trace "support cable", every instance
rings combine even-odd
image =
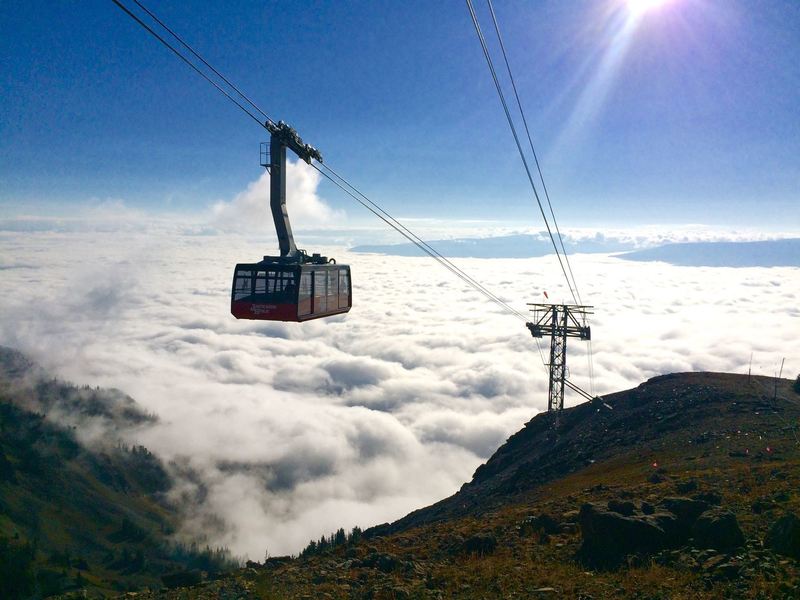
[[[501,86],[487,45],[481,29],[471,0],[466,0],[467,5],[486,60],[513,136],[536,200],[562,271],[574,301],[578,303],[577,296],[566,270],[553,234],[536,187],[526,158],[523,150]]]
[[[373,208],[379,212],[391,222],[390,225],[428,254],[433,256],[438,260],[459,273],[470,281],[471,285],[480,287],[487,291],[485,287],[470,276],[429,244],[420,238],[416,234],[374,202],[367,197],[364,193],[350,183],[327,164],[322,163],[323,168],[327,170],[335,177]],[[515,315],[527,321],[527,317],[521,312],[514,310]]]
[[[502,308],[506,312],[526,322],[528,317],[511,306],[461,269],[423,240],[327,165],[320,163],[331,174],[324,172],[317,164],[311,163],[312,167],[363,206],[468,285]],[[173,37],[196,58],[216,75],[247,103],[266,119],[266,123],[261,120],[200,68],[129,9],[119,0],[112,0],[116,5],[146,31],[230,100],[241,110],[265,129],[269,123],[276,124],[265,112],[228,79],[208,62],[186,42],[138,0],[132,1]]]
[[[168,42],[118,0],[111,0],[115,4],[150,34],[171,51],[179,58],[210,83],[236,105],[251,118],[263,127],[264,125],[261,120],[246,108],[234,98],[219,85]]]
[[[518,109],[521,116],[525,131],[542,185],[545,196],[561,248],[575,291],[579,305],[583,303],[578,288],[564,244],[562,235],[560,231],[545,182],[539,160],[533,144],[529,128],[512,72],[493,6],[492,0],[487,0],[495,30],[507,70],[512,86]]]
[[[389,214],[346,180],[328,165],[322,163],[323,167],[331,173],[333,177],[321,171],[316,164],[310,165],[367,209],[413,243],[421,250],[436,260],[455,275],[474,287],[490,299],[525,322],[529,320],[528,316],[515,310],[488,290],[483,285],[476,281],[448,259]],[[537,347],[543,367],[547,368],[547,362],[538,339],[534,338],[536,342]],[[362,197],[363,201],[357,197]]]
[[[487,0],[494,28],[512,87],[519,112],[524,126],[525,132],[541,183],[549,210],[569,274],[568,281],[571,278],[578,304],[583,304],[578,286],[557,221],[538,157],[535,149],[527,120],[513,74],[497,19],[492,0]],[[595,394],[594,383],[593,349],[589,340],[587,356],[590,390],[591,394]]]
[[[221,73],[209,63],[184,40],[138,0],[133,0],[134,3],[148,15],[159,25],[171,35],[194,56],[199,60],[239,95],[243,99],[248,103],[270,123],[276,124],[262,109]]]
[[[557,221],[538,157],[533,144],[532,138],[507,54],[494,9],[492,0],[487,0],[494,27],[504,60],[528,141],[536,166],[556,232],[577,297],[579,304],[583,303],[578,287]],[[591,395],[595,394],[594,378],[593,349],[591,340],[589,339],[586,353],[589,378],[589,387]]]
[[[417,236],[379,206],[360,192],[345,180],[336,174],[333,170],[329,169],[333,175],[327,173],[321,169],[316,164],[312,163],[313,168],[352,198],[411,242],[421,250],[459,278],[505,310],[523,321],[527,321],[527,317],[522,313],[516,310],[475,280]],[[360,194],[364,199],[359,198]]]

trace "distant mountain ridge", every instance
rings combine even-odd
[[[800,267],[800,238],[791,238],[761,241],[726,241],[671,243],[637,250],[633,242],[621,241],[613,238],[597,237],[581,240],[564,242],[567,253],[604,253],[615,254],[618,258],[637,261],[660,261],[680,266],[741,267],[776,267],[781,266]],[[430,245],[444,256],[455,258],[527,258],[545,256],[553,253],[552,243],[547,237],[525,234],[482,238],[466,238],[430,241]],[[423,256],[424,252],[412,243],[384,245],[362,245],[351,248],[353,252],[386,254],[396,256]]]
[[[763,241],[737,242],[701,242],[672,244],[624,253],[618,256],[627,260],[642,261],[661,261],[678,266],[737,267],[800,267],[800,238]]]
[[[481,238],[466,238],[429,241],[430,245],[443,255],[448,257],[497,258],[524,258],[545,256],[553,252],[553,245],[547,236],[524,234],[512,235]],[[595,253],[618,252],[635,248],[632,243],[603,238],[595,238],[575,242],[564,239],[564,244],[568,253]],[[412,243],[377,245],[362,245],[351,248],[352,252],[375,253],[399,256],[423,256],[424,252]]]

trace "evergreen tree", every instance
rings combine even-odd
[[[334,546],[338,546],[346,544],[346,534],[344,528],[339,528],[334,534],[332,542]]]
[[[33,565],[35,554],[34,548],[30,543],[21,544],[13,542],[4,537],[0,537],[0,598],[7,598],[12,599],[29,597],[34,590],[35,576]]]
[[[134,557],[132,568],[137,571],[143,571],[146,565],[146,562],[143,550],[141,548],[137,548]]]
[[[302,550],[301,555],[302,557],[306,557],[314,555],[317,553],[317,544],[315,540],[311,540],[307,546]]]
[[[361,540],[362,536],[362,531],[360,527],[354,526],[351,532],[348,537],[348,542],[351,544],[357,544]]]

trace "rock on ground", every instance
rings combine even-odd
[[[800,519],[794,513],[788,513],[775,522],[768,533],[765,541],[767,546],[771,548],[776,552],[800,560]]]
[[[731,512],[720,509],[715,509],[702,514],[695,523],[692,529],[695,545],[702,548],[713,548],[717,550],[726,550],[742,546],[745,540],[735,515]]]

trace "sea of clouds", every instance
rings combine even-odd
[[[367,526],[391,520],[454,493],[509,435],[547,406],[547,376],[537,347],[522,321],[487,300],[429,259],[350,253],[342,246],[312,247],[352,266],[354,306],[350,314],[299,324],[236,321],[228,312],[233,264],[276,251],[272,236],[227,233],[223,224],[235,224],[239,214],[266,210],[250,190],[211,209],[206,226],[191,227],[132,214],[117,226],[105,215],[93,229],[89,216],[79,226],[0,227],[0,344],[19,348],[62,377],[77,383],[121,388],[160,418],[157,424],[124,434],[169,462],[178,482],[172,496],[188,515],[181,535],[198,536],[253,558],[299,551],[309,540],[340,527]],[[747,372],[753,354],[753,372],[772,376],[785,356],[784,377],[800,372],[800,268],[680,268],[661,263],[633,263],[605,255],[577,255],[571,261],[585,303],[597,306],[593,320],[594,390],[601,394],[628,388],[661,373],[696,370]],[[525,259],[458,259],[457,264],[520,311],[547,291],[552,301],[568,300],[554,256]],[[589,390],[586,344],[570,341],[570,379]],[[322,227],[312,209],[301,226]],[[325,214],[329,221],[345,217],[333,211]],[[305,190],[317,202],[315,184]]]

